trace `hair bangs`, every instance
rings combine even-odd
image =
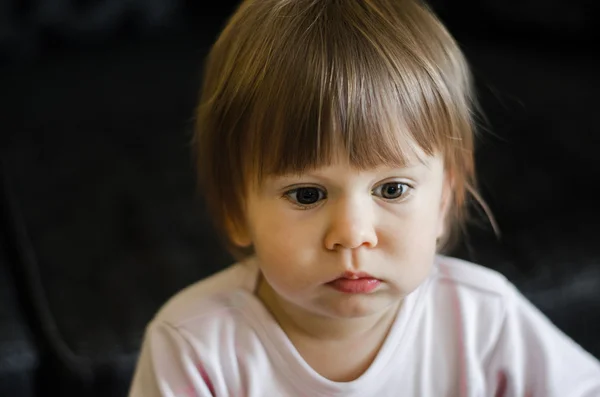
[[[274,53],[284,53],[277,59],[263,65],[262,84],[257,84],[245,123],[241,126],[245,160],[246,175],[259,181],[267,175],[297,174],[341,160],[358,169],[366,169],[384,165],[400,167],[419,160],[419,154],[432,155],[437,152],[447,153],[447,136],[456,136],[459,128],[451,128],[456,122],[452,119],[451,98],[442,79],[425,56],[392,37],[382,37],[375,23],[366,23],[364,16],[357,17],[351,13],[336,13],[330,8],[323,8],[309,26],[300,26],[304,31],[301,41],[291,42],[280,40],[281,47],[273,49]]]

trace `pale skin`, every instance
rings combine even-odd
[[[253,246],[262,275],[257,295],[278,322],[305,361],[319,374],[333,381],[350,381],[359,377],[374,360],[405,296],[416,289],[429,275],[436,252],[436,241],[444,232],[445,216],[449,206],[451,180],[445,171],[442,156],[419,153],[420,162],[416,157],[405,167],[381,167],[364,171],[356,170],[344,161],[335,161],[330,165],[303,174],[267,178],[262,185],[252,187],[246,195],[244,226],[231,231],[232,241],[241,246]],[[327,283],[339,277],[346,271],[365,272],[382,282],[373,292],[348,294],[333,289]]]

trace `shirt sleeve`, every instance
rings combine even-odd
[[[504,319],[497,343],[491,357],[487,373],[488,383],[492,388],[490,395],[496,396],[553,397],[600,397],[600,364],[596,359],[563,333],[514,287],[510,284]]]
[[[204,366],[190,345],[174,326],[164,323],[156,322],[150,324],[147,328],[134,376],[128,397],[214,397],[215,395],[212,385]]]

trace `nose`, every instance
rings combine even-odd
[[[341,248],[354,249],[363,246],[369,248],[373,248],[377,245],[378,241],[376,230],[375,219],[371,205],[360,200],[340,200],[339,202],[330,204],[330,222],[324,240],[325,247],[329,250],[336,250]]]

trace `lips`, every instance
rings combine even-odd
[[[366,273],[345,272],[342,277],[340,277],[326,284],[339,292],[351,294],[364,294],[372,292],[381,284],[381,280],[377,279]]]

